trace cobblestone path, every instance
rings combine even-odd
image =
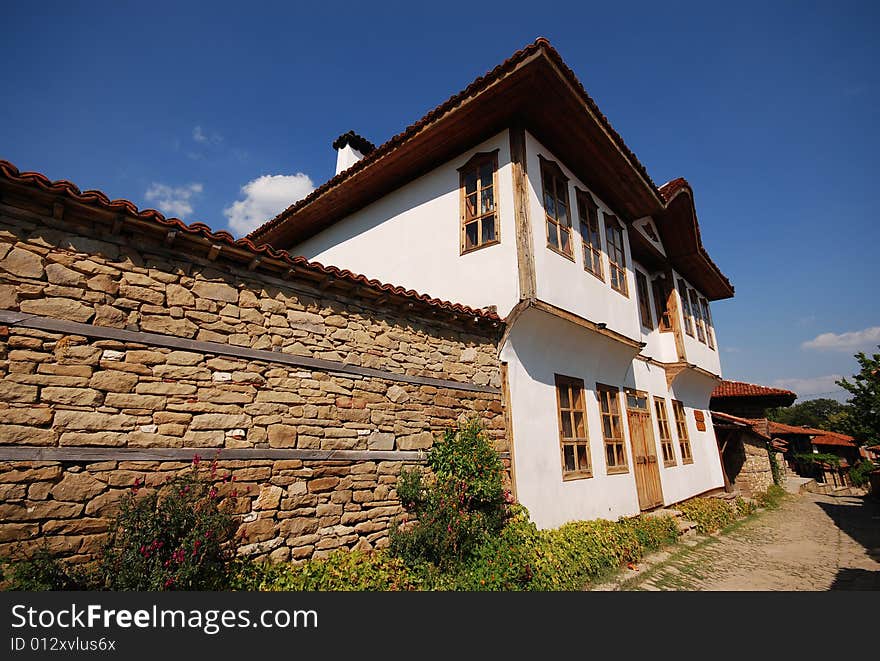
[[[712,591],[775,590],[779,591],[880,590],[880,502],[869,498],[834,497],[806,493],[789,497],[778,510],[767,511],[740,524],[724,535],[699,539],[697,543],[674,551],[667,559],[624,582],[619,589],[628,590],[699,590]]]

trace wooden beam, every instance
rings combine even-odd
[[[646,344],[635,340],[634,340],[618,332],[608,329],[605,323],[601,322],[597,323],[558,307],[537,299],[530,303],[529,307],[534,308],[597,333],[631,348],[641,350]]]
[[[502,402],[505,430],[505,434],[508,445],[510,461],[511,493],[515,501],[517,497],[517,487],[515,463],[515,455],[512,412],[511,398],[508,371],[508,363],[504,362],[501,365]]]
[[[165,236],[164,243],[167,247],[173,246],[175,240],[178,234],[178,230],[172,229],[167,232]]]
[[[53,212],[53,218],[60,220],[63,218],[64,212],[64,203],[61,201],[57,201],[52,204]]]
[[[249,271],[255,271],[262,261],[263,261],[261,256],[254,256],[248,264],[247,269]]]
[[[439,378],[416,376],[351,365],[341,362],[296,355],[275,351],[254,349],[216,342],[194,340],[167,335],[99,326],[6,310],[0,310],[0,324],[101,339],[106,339],[218,355],[223,355],[267,362],[291,365],[327,372],[331,372],[463,391],[500,394],[499,388]]]
[[[514,197],[514,213],[520,300],[536,298],[536,279],[532,231],[529,214],[529,203],[525,130],[521,125],[509,128],[509,136]]]
[[[209,261],[215,261],[220,254],[223,248],[222,244],[213,244],[210,248],[207,257]]]

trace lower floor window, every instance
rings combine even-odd
[[[628,471],[628,465],[624,439],[619,398],[619,390],[615,387],[598,384],[596,388],[598,397],[605,449],[606,464],[608,473],[620,473]]]
[[[575,378],[555,375],[557,402],[562,459],[563,479],[572,479],[592,476],[584,396],[584,381]]]
[[[672,401],[680,447],[682,462],[686,464],[693,463],[693,459],[687,425],[684,406],[680,401],[674,400]]]

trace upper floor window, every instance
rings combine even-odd
[[[607,473],[624,473],[628,471],[628,464],[621,418],[621,413],[618,388],[597,384],[596,388],[599,404],[605,450]]]
[[[713,335],[713,327],[710,315],[708,301],[704,298],[700,298],[700,305],[701,313],[705,326],[705,330],[708,347],[714,350],[715,346]]]
[[[678,290],[682,303],[685,332],[692,337],[694,336],[694,319],[689,297],[687,285],[683,279],[679,278],[678,281]]]
[[[682,459],[683,464],[693,463],[693,459],[686,419],[684,406],[681,401],[672,400],[674,414]]]
[[[461,212],[461,254],[500,242],[497,203],[497,184],[496,180],[497,166],[497,152],[476,154],[464,167],[460,168]]]
[[[557,375],[555,377],[562,460],[563,479],[566,480],[592,476],[584,394],[584,381],[579,379]]]
[[[689,291],[690,305],[694,315],[697,335],[697,339],[701,342],[706,343],[705,323],[702,314],[697,294],[695,290],[691,289]]]
[[[604,281],[601,258],[601,241],[598,217],[598,208],[591,195],[587,192],[576,189],[577,202],[580,225],[580,233],[582,238],[584,254],[584,269],[601,279]]]
[[[609,262],[609,277],[612,288],[628,297],[628,292],[626,276],[626,261],[624,247],[623,231],[617,218],[613,215],[605,214],[606,239]]]
[[[637,287],[637,295],[641,324],[647,328],[653,329],[653,320],[650,309],[648,285],[646,276],[640,270],[635,270],[636,283]]]
[[[654,404],[658,424],[661,446],[663,456],[664,466],[668,467],[676,464],[672,438],[668,419],[666,403],[665,399],[654,397]]]
[[[541,158],[541,168],[544,204],[547,230],[547,244],[549,248],[573,260],[573,254],[571,236],[571,221],[569,208],[568,181],[557,164]]]
[[[671,294],[671,287],[666,277],[658,277],[653,280],[654,299],[658,320],[660,330],[665,332],[673,330],[673,328],[669,305],[669,298]]]

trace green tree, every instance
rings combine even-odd
[[[827,398],[817,398],[819,399],[808,400],[789,407],[771,409],[767,413],[768,419],[779,423],[797,426],[805,426],[833,431],[843,432],[844,421],[847,416],[849,407],[835,400]]]
[[[860,370],[857,374],[853,375],[852,380],[842,379],[836,383],[853,395],[848,399],[849,405],[847,414],[841,421],[844,427],[843,431],[855,437],[859,443],[873,443],[880,440],[880,353],[875,353],[870,357],[863,352],[859,352],[855,357],[859,364]]]

